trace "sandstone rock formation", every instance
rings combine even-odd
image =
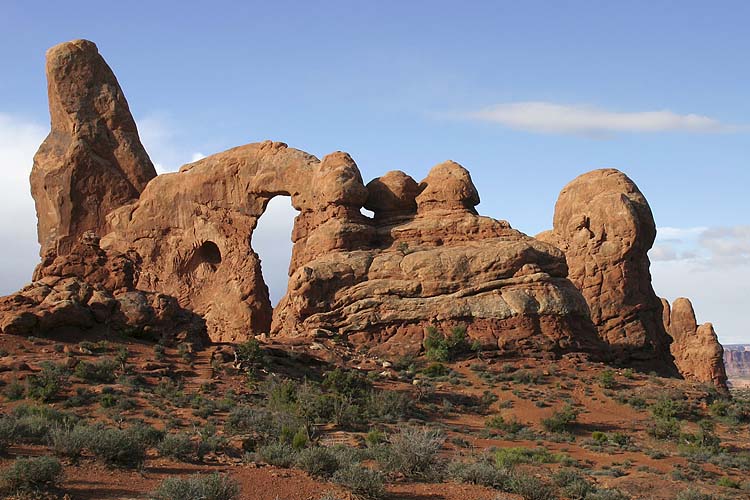
[[[675,370],[669,355],[670,339],[663,327],[661,305],[652,287],[647,252],[652,247],[656,234],[655,223],[648,203],[635,184],[623,173],[614,169],[602,169],[583,174],[567,185],[561,192],[555,207],[553,230],[540,234],[538,238],[558,246],[565,253],[569,270],[569,278],[581,291],[589,306],[591,317],[598,330],[600,337],[610,345],[615,355],[623,361],[634,360],[653,361],[666,371]]]
[[[723,358],[724,352],[711,323],[697,324],[696,318],[692,304],[687,298],[677,298],[671,307],[665,299],[661,299],[663,306],[664,327],[673,339],[670,348],[676,364],[680,372],[685,378],[714,384],[717,388],[726,389],[727,379]]]
[[[89,231],[102,235],[105,229],[105,217],[112,210],[137,198],[148,182],[157,174],[139,139],[136,126],[122,91],[114,75],[91,41],[77,40],[55,46],[48,51],[46,68],[51,126],[51,131],[35,155],[31,178],[31,188],[38,216],[38,235],[42,258],[53,259],[57,255],[66,255],[84,232]]]
[[[42,259],[31,285],[0,301],[0,329],[7,334],[25,334],[94,331],[125,332],[176,340],[240,341],[259,333],[290,337],[340,336],[380,354],[418,353],[430,325],[446,332],[459,325],[486,349],[546,355],[582,350],[602,360],[613,350],[621,360],[657,362],[664,373],[675,370],[661,316],[661,305],[651,288],[647,253],[655,237],[654,223],[646,200],[626,175],[614,170],[592,171],[565,187],[556,206],[554,230],[534,239],[512,228],[509,223],[478,215],[479,195],[468,171],[451,160],[436,166],[420,184],[403,172],[392,171],[365,185],[353,159],[340,151],[321,159],[271,140],[237,147],[181,167],[179,172],[156,176],[117,81],[92,42],[79,40],[51,48],[46,57],[52,130],[35,157],[31,180],[38,216]],[[292,235],[293,246],[287,294],[272,310],[259,259],[252,246],[253,231],[274,196],[290,196],[297,214]],[[709,376],[694,367],[700,342],[691,340],[679,352],[697,378]],[[688,338],[708,339],[713,331],[704,325]],[[713,367],[709,375],[719,384],[722,375]],[[363,206],[375,213],[372,219],[361,214]]]

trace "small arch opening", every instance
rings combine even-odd
[[[222,259],[221,253],[219,248],[214,242],[210,241],[206,241],[197,249],[196,253],[196,257],[201,263],[205,263],[212,264],[216,265],[221,263]]]

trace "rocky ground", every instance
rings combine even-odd
[[[80,338],[59,334],[54,339],[0,335],[1,412],[0,443],[3,487],[9,497],[92,499],[197,498],[162,486],[164,479],[202,473],[218,490],[239,487],[238,498],[267,499],[379,498],[402,499],[626,499],[671,499],[748,498],[750,494],[750,397],[738,391],[730,400],[709,386],[592,363],[579,353],[556,359],[513,358],[470,350],[458,329],[445,338],[439,331],[428,337],[426,357],[380,359],[335,338],[323,338],[299,344],[251,341],[236,347],[224,343],[194,350],[186,343],[172,348],[128,337]],[[62,469],[58,477],[55,460],[37,463],[37,469],[12,469],[23,457],[56,457]]]

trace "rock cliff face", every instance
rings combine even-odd
[[[52,47],[47,53],[46,69],[51,126],[51,131],[35,155],[31,178],[31,189],[38,217],[38,237],[43,258],[51,260],[58,255],[66,255],[85,231],[92,231],[100,235],[104,232],[106,215],[112,210],[137,198],[148,182],[157,174],[139,139],[136,126],[122,91],[114,75],[91,41],[77,40]]]
[[[750,345],[724,345],[724,362],[728,379],[733,386],[750,386]]]
[[[540,234],[538,238],[558,246],[565,253],[569,270],[569,278],[583,294],[589,306],[591,317],[601,337],[622,361],[639,360],[654,362],[666,371],[675,369],[669,353],[670,339],[663,327],[661,304],[652,287],[647,252],[652,247],[656,234],[655,223],[648,203],[635,184],[623,173],[614,169],[602,169],[583,174],[567,185],[561,192],[555,207],[553,230]]]
[[[663,306],[664,326],[672,338],[671,351],[680,372],[685,378],[711,383],[720,388],[726,388],[727,380],[723,358],[724,352],[711,323],[697,324],[696,318],[692,304],[687,298],[677,298],[671,307],[665,299],[661,299]]]

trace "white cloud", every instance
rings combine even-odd
[[[184,149],[177,144],[179,126],[174,124],[171,119],[161,114],[151,114],[136,120],[139,133],[142,142],[159,174],[176,171],[184,164],[196,161],[205,157],[201,152],[186,153]]]
[[[750,226],[723,227],[658,228],[656,244],[649,254],[652,261],[651,268],[655,292],[671,300],[681,296],[689,297],[694,305],[699,322],[713,322],[722,343],[750,343],[750,328],[744,316],[750,294]]]
[[[0,220],[0,234],[5,242],[0,270],[0,295],[11,293],[30,281],[33,270],[39,259],[39,248],[36,235],[36,219],[34,203],[30,193],[29,176],[32,166],[33,156],[47,133],[47,127],[18,116],[0,113],[0,171],[4,180],[0,185],[0,205],[3,216]]]
[[[515,102],[499,104],[480,111],[464,114],[467,118],[498,123],[511,128],[535,132],[592,135],[605,135],[618,132],[643,132],[648,133],[673,131],[682,132],[720,132],[732,130],[733,128],[709,117],[695,114],[678,114],[668,110],[629,112],[611,111],[584,105],[568,105],[545,102],[535,102]]]

